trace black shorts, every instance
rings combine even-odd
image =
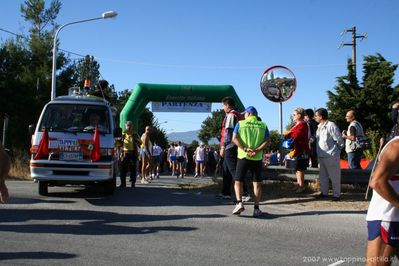
[[[161,157],[159,156],[153,156],[152,159],[153,164],[157,164],[160,163],[161,159]]]
[[[245,159],[238,159],[237,162],[236,170],[236,174],[233,178],[234,180],[243,182],[246,179],[252,180],[254,182],[262,182],[263,178],[262,177],[262,160],[257,160],[257,161]],[[251,173],[252,177],[247,175],[248,173],[248,169]]]
[[[178,156],[177,160],[179,163],[183,163],[185,161],[184,156]]]
[[[308,159],[304,159],[300,158],[302,159],[297,159],[297,164],[295,170],[300,171],[305,171],[307,168],[309,164],[309,159],[307,158]]]

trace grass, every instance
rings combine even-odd
[[[9,174],[9,179],[22,180],[29,180],[31,179],[30,175],[29,162],[29,157],[24,154],[16,152],[13,157],[11,166]]]

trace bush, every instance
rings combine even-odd
[[[371,160],[377,157],[378,151],[380,147],[380,140],[383,136],[384,138],[384,133],[380,131],[376,130],[367,130],[365,134],[370,140],[371,144],[371,149],[367,150],[364,151],[364,154],[367,159]]]

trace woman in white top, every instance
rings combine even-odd
[[[195,158],[196,168],[195,178],[201,176],[203,177],[204,175],[205,154],[205,148],[203,143],[201,143],[196,149],[194,154]]]
[[[172,174],[172,176],[174,176],[176,167],[176,159],[175,146],[173,142],[172,144],[171,142],[170,147],[168,150],[167,159],[168,157],[169,166],[171,170]]]
[[[147,126],[141,138],[142,142],[141,149],[142,147],[142,176],[141,183],[147,183],[151,182],[151,179],[150,172],[153,168],[152,163],[152,143],[150,139],[151,127]]]

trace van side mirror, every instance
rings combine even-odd
[[[32,124],[30,125],[29,126],[29,131],[30,135],[33,135],[35,132],[36,124]]]
[[[120,128],[115,128],[114,131],[114,138],[121,138],[122,136],[122,129]]]

